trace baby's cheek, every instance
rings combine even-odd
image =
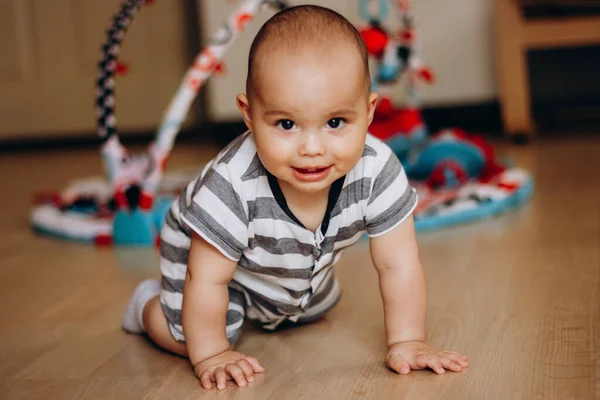
[[[362,155],[364,148],[364,140],[356,136],[351,136],[346,138],[342,141],[335,147],[334,154],[338,162],[345,164],[351,164],[352,166],[358,162]]]
[[[285,143],[280,143],[275,139],[264,143],[259,150],[259,156],[262,162],[267,169],[271,170],[280,166],[286,163],[287,155],[288,151],[286,149]]]

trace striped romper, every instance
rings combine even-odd
[[[371,237],[382,235],[400,224],[416,208],[417,194],[410,185],[398,159],[386,144],[371,135],[367,137],[362,157],[351,171],[332,185],[323,222],[314,232],[305,228],[289,209],[276,178],[264,168],[257,154],[253,135],[247,132],[236,139],[205,167],[198,178],[189,183],[171,207],[162,230],[160,247],[162,282],[160,300],[172,336],[179,342],[185,342],[181,319],[183,289],[192,232],[196,232],[228,258],[237,262],[237,268],[230,284],[226,332],[229,342],[233,343],[238,339],[245,317],[256,321],[266,329],[275,329],[282,321],[307,322],[319,318],[335,306],[341,295],[341,289],[333,273],[333,266],[341,257],[343,249],[354,244],[366,233]]]

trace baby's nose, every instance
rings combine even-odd
[[[323,155],[325,152],[325,146],[318,133],[308,133],[303,136],[302,142],[299,147],[299,152],[301,156],[314,156]]]

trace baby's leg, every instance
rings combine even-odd
[[[169,325],[161,306],[160,300],[161,284],[155,280],[149,279],[140,283],[136,288],[127,307],[123,316],[122,323],[123,328],[128,332],[138,334],[146,332],[152,341],[162,348],[173,353],[183,356],[187,355],[186,347],[184,343],[176,341],[169,331]]]
[[[176,294],[184,291],[175,289],[182,285],[171,285],[164,281],[162,289],[159,282],[154,280],[147,280],[138,285],[125,312],[122,323],[125,330],[132,333],[139,333],[146,332],[151,340],[157,345],[163,349],[181,356],[187,357],[187,351],[181,318],[182,302],[182,296]],[[237,341],[241,333],[245,312],[245,300],[244,295],[236,290],[229,288],[229,303],[226,318],[226,334],[231,346]]]
[[[161,307],[160,296],[155,296],[146,303],[142,315],[143,325],[148,335],[152,341],[160,347],[168,351],[182,356],[187,357],[187,349],[185,343],[176,341],[173,337],[169,330],[168,322]]]

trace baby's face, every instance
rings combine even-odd
[[[328,189],[334,181],[348,173],[358,162],[363,152],[368,127],[371,123],[377,95],[369,93],[360,58],[355,49],[341,48],[331,48],[324,54],[271,54],[263,56],[255,65],[255,80],[248,108],[243,105],[249,100],[243,95],[238,97],[238,103],[244,115],[247,124],[254,134],[259,156],[265,168],[279,180],[282,187],[308,193],[317,193]]]

